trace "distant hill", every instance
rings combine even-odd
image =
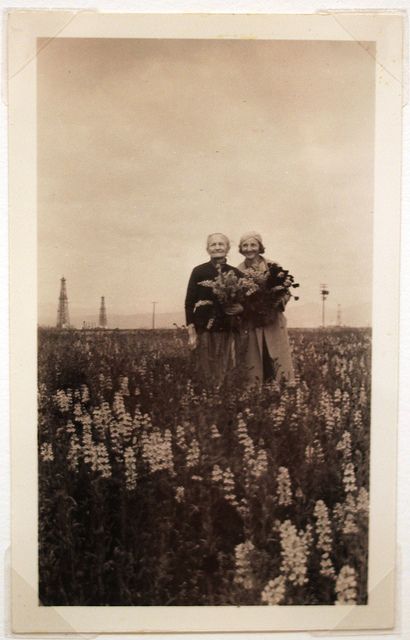
[[[322,325],[322,307],[320,303],[309,303],[299,305],[299,302],[291,302],[288,306],[286,312],[287,321],[289,327],[316,327]],[[372,322],[372,309],[370,303],[363,303],[347,307],[341,309],[341,324],[348,326],[370,326]],[[325,310],[325,325],[337,325],[337,306],[332,306],[327,304]]]
[[[313,303],[299,304],[299,302],[292,302],[287,306],[286,315],[289,327],[316,327],[321,325],[322,318],[321,303]],[[152,328],[152,313],[128,314],[112,314],[108,313],[108,328],[130,329],[135,328]],[[347,326],[371,326],[371,303],[362,303],[341,309],[342,314],[341,323]],[[185,322],[185,317],[183,311],[179,312],[156,313],[155,320],[155,328],[169,328],[175,325],[182,326]],[[96,326],[98,322],[98,316],[92,313],[73,310],[70,314],[71,323],[77,328],[81,328],[84,322],[88,325]],[[325,325],[335,325],[337,321],[337,307],[328,305],[326,308]],[[56,312],[40,314],[39,321],[40,325],[55,326],[56,320]]]
[[[109,328],[129,329],[136,328],[152,328],[152,314],[148,313],[142,313],[140,314],[125,315],[117,314],[110,314],[108,317],[108,322]],[[183,313],[156,313],[155,318],[155,328],[170,328],[174,326],[174,323],[179,326],[183,325],[185,321],[185,317]],[[81,320],[72,319],[72,323],[79,328],[82,326],[83,322],[96,324],[98,318],[94,315],[90,315],[81,317]]]

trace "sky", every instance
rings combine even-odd
[[[80,325],[81,317],[97,314],[101,295],[105,296],[108,314],[149,314],[155,299],[158,313],[182,313],[187,282],[192,268],[208,259],[205,247],[207,234],[220,230],[231,238],[230,265],[243,261],[236,248],[240,235],[253,228],[263,236],[267,257],[279,262],[292,272],[300,285],[298,302],[291,302],[286,313],[294,326],[321,324],[319,285],[326,282],[329,289],[329,321],[335,321],[335,307],[340,304],[344,323],[366,324],[371,318],[374,98],[374,62],[371,43],[312,41],[105,39],[56,38],[42,45],[38,58],[38,294],[40,323],[55,324],[61,276],[66,278],[71,317]]]

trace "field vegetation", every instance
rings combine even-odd
[[[245,388],[241,371],[235,371],[221,388],[202,389],[182,330],[132,331],[75,331],[39,330],[38,393],[39,425],[39,553],[40,601],[45,605],[232,605],[365,604],[367,599],[370,391],[370,329],[290,330],[297,378],[294,385],[267,383],[261,390]]]

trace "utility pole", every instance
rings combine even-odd
[[[337,309],[337,326],[339,326],[340,327],[342,323],[341,322],[341,306],[342,305],[338,304]]]
[[[155,328],[155,314],[157,301],[152,301],[153,308],[152,311],[152,330],[156,329]]]
[[[326,299],[329,294],[330,293],[326,284],[321,284],[320,287],[320,292],[322,299],[322,326],[324,329],[325,325],[325,303]]]

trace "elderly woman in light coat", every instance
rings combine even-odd
[[[288,382],[294,382],[294,372],[288,336],[286,319],[283,312],[289,296],[272,308],[268,323],[263,326],[255,326],[251,318],[243,327],[244,362],[247,370],[250,384],[260,384],[265,381],[273,379],[278,381],[283,378]],[[237,267],[242,273],[265,272],[273,262],[264,258],[262,254],[265,250],[260,234],[252,230],[242,236],[239,243],[239,251],[246,259]]]

